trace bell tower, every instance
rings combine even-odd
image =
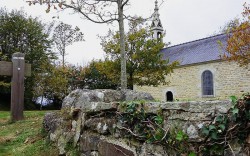
[[[158,1],[156,0],[155,3],[155,7],[154,12],[152,16],[152,21],[151,28],[153,32],[153,36],[151,36],[155,39],[157,39],[161,38],[162,34],[163,36],[163,30],[164,32],[159,16],[160,18],[158,3]]]

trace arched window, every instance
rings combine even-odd
[[[207,70],[203,72],[202,75],[202,95],[205,96],[210,96],[214,95],[213,79],[213,75],[211,71]]]
[[[170,91],[169,90],[166,94],[166,101],[168,102],[172,102],[173,100],[173,93]]]

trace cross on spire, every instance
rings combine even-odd
[[[155,9],[154,10],[155,12],[159,10],[158,5],[158,1],[156,0],[155,3]]]

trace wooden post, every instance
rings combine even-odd
[[[24,54],[22,53],[14,53],[12,57],[13,69],[12,75],[11,90],[11,121],[16,121],[21,120],[25,117],[23,116],[24,102],[24,81],[25,65]]]
[[[19,53],[14,53],[12,57],[12,62],[0,61],[0,75],[8,76],[12,76],[11,89],[11,120],[14,121],[22,120],[24,117],[23,118],[24,100],[24,76],[31,76],[31,64],[25,64],[24,55],[25,54]]]

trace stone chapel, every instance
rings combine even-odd
[[[235,62],[229,62],[221,59],[220,55],[224,54],[227,43],[227,34],[220,34],[217,35],[192,41],[180,44],[165,48],[160,51],[164,59],[169,59],[170,62],[177,60],[180,64],[171,75],[166,75],[166,79],[170,83],[167,85],[159,85],[158,87],[146,86],[134,86],[135,91],[144,91],[150,93],[155,99],[163,101],[186,100],[200,100],[204,101],[211,100],[222,100],[229,99],[230,95],[241,96],[243,93],[250,92],[250,68],[241,67]],[[156,0],[152,23],[153,37],[158,39],[164,30],[160,18],[159,9]],[[218,43],[221,42],[223,46]]]

